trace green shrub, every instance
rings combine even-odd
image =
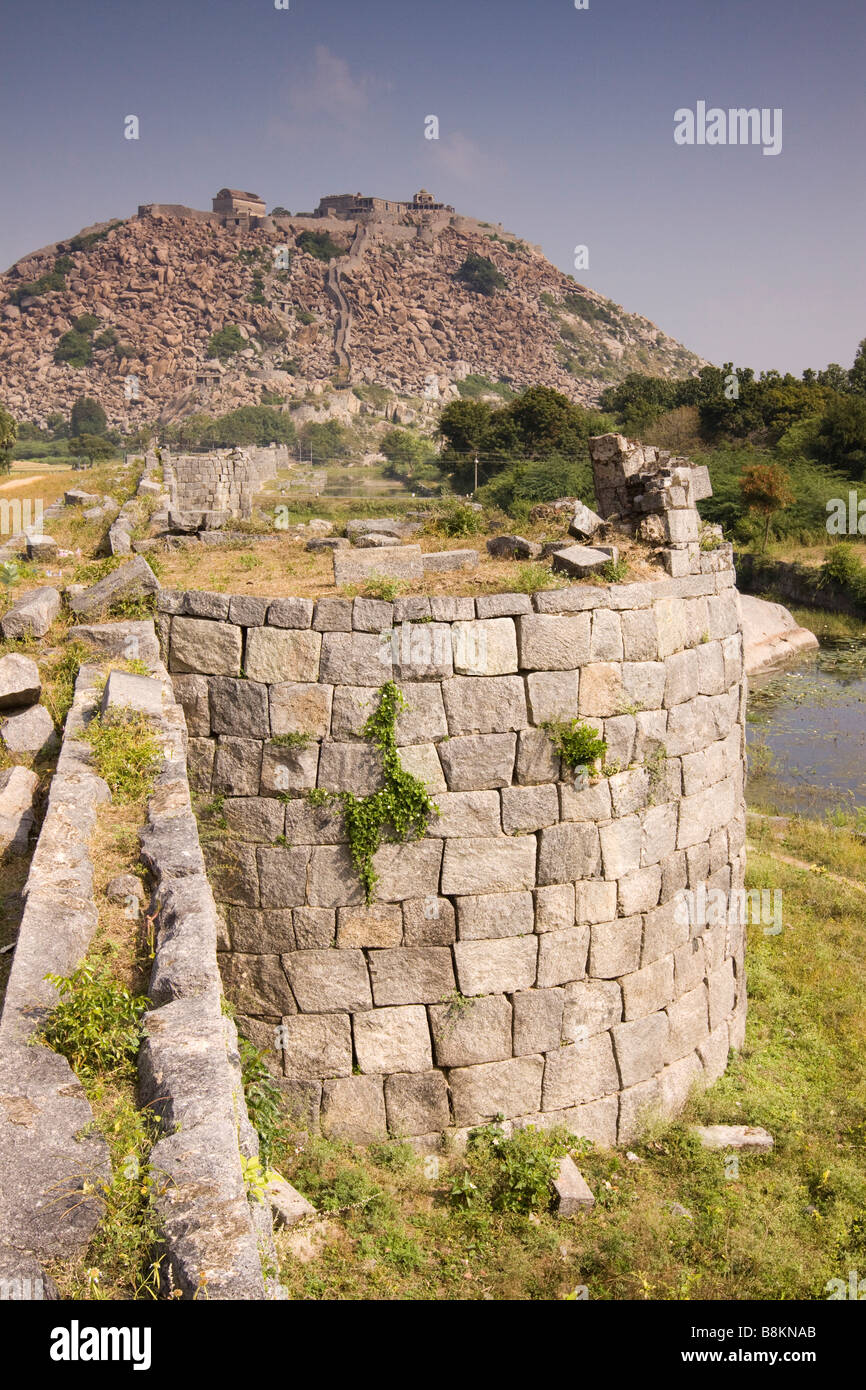
[[[240,1035],[238,1040],[244,1096],[250,1121],[258,1134],[260,1163],[265,1171],[269,1169],[273,1148],[281,1130],[284,1118],[281,1091],[266,1063],[264,1053],[246,1038]]]
[[[467,1144],[466,1166],[453,1183],[449,1194],[453,1206],[486,1207],[495,1211],[527,1214],[545,1212],[550,1208],[553,1196],[553,1183],[558,1173],[559,1161],[576,1141],[563,1130],[537,1131],[531,1125],[520,1129],[507,1139],[501,1125],[495,1122],[472,1131]]]
[[[208,343],[208,355],[223,361],[227,360],[245,348],[247,344],[236,324],[228,324],[213,334]]]
[[[69,978],[50,974],[45,977],[59,992],[61,1000],[52,1011],[43,1029],[42,1036],[49,1047],[66,1057],[76,1073],[130,1073],[134,1070],[141,1032],[141,1016],[147,1008],[147,998],[134,996],[110,975],[106,967],[99,969],[85,963],[78,967]]]
[[[472,290],[487,297],[493,296],[497,290],[506,286],[508,282],[491,260],[476,253],[470,253],[456,274],[455,278]]]
[[[296,245],[302,251],[325,263],[334,258],[345,256],[345,248],[336,243],[328,232],[314,232],[306,229],[297,239]]]
[[[74,368],[83,368],[91,363],[92,355],[92,345],[89,337],[72,329],[64,333],[59,340],[54,352],[54,361],[58,364],[66,363]]]
[[[445,504],[427,524],[425,529],[450,538],[457,538],[479,534],[485,529],[481,511],[456,499]]]
[[[590,725],[581,724],[576,717],[568,721],[546,721],[540,726],[547,732],[557,751],[569,768],[592,767],[599,759],[603,759],[607,751],[607,744]]]
[[[832,546],[826,551],[820,570],[819,584],[834,583],[846,589],[856,597],[862,600],[866,599],[866,569],[853,546],[847,542],[841,542]]]

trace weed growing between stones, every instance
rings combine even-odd
[[[607,743],[593,728],[580,722],[576,717],[569,721],[544,721],[541,726],[547,733],[560,756],[572,771],[581,767],[592,768],[597,761],[605,757],[607,750]]]
[[[432,801],[423,782],[403,768],[397,750],[395,729],[397,715],[406,705],[405,697],[392,680],[380,687],[376,709],[367,720],[361,732],[381,751],[385,785],[379,790],[360,799],[348,791],[337,794],[342,802],[350,852],[369,905],[378,876],[373,867],[373,857],[384,839],[400,842],[422,838],[431,815],[438,814],[438,808]],[[309,798],[313,805],[323,805],[332,795],[326,792],[321,797],[311,792]]]
[[[625,558],[621,558],[615,561],[611,560],[600,569],[599,574],[606,582],[613,583],[618,583],[624,580],[628,571],[628,562]]]
[[[144,996],[135,997],[111,975],[108,969],[82,963],[69,978],[50,974],[44,977],[56,987],[61,997],[45,1024],[42,1037],[49,1047],[65,1056],[77,1074],[128,1071],[134,1067],[141,1034],[141,1016],[146,1010],[148,1001]]]
[[[527,1214],[550,1209],[553,1197],[553,1183],[558,1173],[558,1160],[581,1143],[562,1128],[538,1132],[531,1125],[517,1131],[508,1138],[500,1124],[495,1122],[472,1131],[468,1139],[465,1170],[454,1179],[449,1195],[453,1204],[467,1207],[484,1206],[495,1211]]]
[[[150,719],[137,711],[116,708],[93,718],[83,736],[91,745],[99,774],[107,783],[115,800],[122,805],[142,800],[150,792],[160,755]]]
[[[554,576],[549,566],[538,561],[526,563],[518,568],[513,585],[514,592],[530,594],[558,585],[562,579]]]
[[[285,1120],[283,1112],[281,1092],[268,1067],[262,1051],[246,1038],[239,1036],[242,1082],[249,1118],[259,1137],[259,1156],[262,1168],[267,1172],[270,1168],[270,1161],[274,1144],[282,1130]]]

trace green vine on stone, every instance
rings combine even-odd
[[[431,801],[424,783],[402,767],[396,744],[396,718],[407,702],[395,682],[389,681],[379,689],[377,707],[367,720],[362,732],[382,754],[384,787],[360,799],[348,791],[341,793],[350,850],[368,905],[378,877],[373,867],[373,858],[383,840],[404,841],[422,838],[432,814],[438,815],[438,807]]]

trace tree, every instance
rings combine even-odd
[[[272,209],[271,216],[284,216],[288,217],[291,216],[289,210],[281,205],[278,205]]]
[[[841,393],[845,393],[852,388],[850,374],[839,363],[830,363],[824,370],[817,372],[816,383]],[[804,372],[804,382],[807,376]]]
[[[351,442],[347,431],[334,419],[323,422],[311,422],[304,425],[300,432],[301,442],[308,450],[312,450],[314,460],[343,457],[351,453]]]
[[[208,342],[208,355],[224,361],[242,350],[248,345],[235,324],[228,324],[213,334]]]
[[[814,443],[815,454],[819,461],[827,466],[842,469],[849,477],[860,479],[866,476],[866,398],[853,391],[845,396],[839,396],[825,411],[818,428]]]
[[[18,434],[17,422],[11,414],[0,406],[0,471],[7,472],[10,466],[11,456]]]
[[[54,352],[54,359],[57,364],[66,363],[74,368],[80,368],[89,365],[92,357],[92,345],[89,337],[72,329],[63,334],[59,340]]]
[[[336,243],[328,232],[315,232],[306,229],[298,236],[296,243],[300,251],[304,252],[325,263],[334,258],[343,257],[346,253],[346,248]]]
[[[766,550],[769,539],[772,517],[778,511],[792,503],[795,499],[789,485],[789,475],[779,464],[754,464],[744,469],[740,485],[743,502],[749,511],[757,512],[767,518],[762,550]]]
[[[860,342],[852,367],[848,374],[849,389],[860,396],[866,396],[866,338]]]
[[[472,290],[488,297],[493,296],[497,289],[505,287],[507,283],[506,279],[491,260],[476,253],[471,253],[466,257],[455,278]]]
[[[434,454],[429,440],[420,436],[409,430],[393,429],[384,436],[380,445],[380,450],[386,458],[394,475],[411,479],[419,469],[428,463]]]
[[[93,435],[104,435],[107,427],[107,421],[105,412],[101,405],[94,399],[86,397],[82,397],[77,399],[73,405],[71,415],[71,432],[74,437],[86,434]]]
[[[491,408],[487,402],[465,399],[451,401],[441,412],[439,422],[439,432],[445,441],[446,446],[453,454],[466,455],[482,449],[486,434],[490,426]]]
[[[83,434],[75,437],[69,442],[69,452],[74,456],[82,459],[86,458],[91,465],[98,460],[106,459],[114,455],[116,451],[115,446],[102,435]]]

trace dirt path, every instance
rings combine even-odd
[[[764,848],[747,841],[746,847],[749,852],[766,855],[790,866],[799,868],[808,872],[817,874],[842,886],[866,893],[866,885],[858,881],[850,879],[826,869],[822,866],[799,859],[782,853],[773,847],[769,848]]]
[[[47,475],[29,475],[25,478],[12,480],[0,484],[0,491],[5,491],[20,487],[27,486],[43,480]]]

